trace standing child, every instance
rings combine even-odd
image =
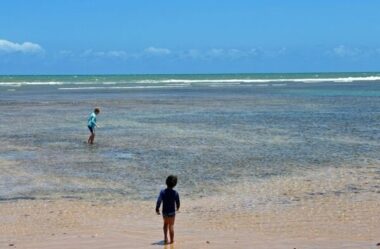
[[[91,133],[88,139],[88,143],[91,144],[95,143],[94,142],[95,136],[95,127],[97,127],[96,122],[96,118],[99,113],[100,113],[100,109],[99,108],[95,108],[93,112],[90,115],[88,119],[88,127]]]
[[[166,180],[167,188],[160,191],[159,197],[158,197],[156,205],[156,212],[159,216],[160,212],[159,210],[162,201],[163,205],[162,211],[163,221],[164,241],[166,245],[168,242],[168,238],[167,234],[169,230],[170,238],[170,243],[174,243],[174,226],[176,210],[178,211],[180,207],[180,202],[179,195],[177,191],[173,190],[177,183],[177,177],[173,175],[169,175]]]

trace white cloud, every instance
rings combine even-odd
[[[265,57],[268,58],[272,59],[275,58],[280,57],[285,55],[289,52],[287,48],[285,47],[281,47],[281,48],[263,49],[258,50],[254,51],[255,54],[259,53]]]
[[[210,49],[207,53],[206,52],[207,56],[212,57],[223,57],[225,55],[225,51],[222,49],[212,48],[214,49]]]
[[[128,54],[124,51],[117,51],[111,50],[113,51],[104,51],[94,52],[93,55],[95,56],[102,57],[119,58],[126,58]]]
[[[69,50],[60,50],[60,52],[59,50],[57,54],[56,52],[56,56],[58,56],[60,58],[74,58],[76,55],[73,51]]]
[[[126,60],[135,59],[141,59],[152,56],[170,56],[171,58],[175,58],[197,60],[226,60],[247,59],[261,57],[274,57],[279,56],[287,52],[286,48],[268,50],[264,50],[261,48],[247,48],[243,49],[239,48],[222,48],[200,49],[193,48],[186,50],[170,50],[166,48],[151,47],[138,51],[114,50],[99,51],[91,49],[84,50],[80,52],[76,56],[97,59],[122,59]],[[60,56],[69,57],[74,57],[75,53],[70,50],[61,50],[59,53]]]
[[[333,54],[340,57],[350,57],[359,55],[363,52],[359,49],[355,48],[350,48],[343,45],[340,45],[340,46],[333,48]]]
[[[196,49],[191,49],[184,51],[180,51],[178,54],[179,58],[184,59],[189,59],[187,58],[194,59],[202,59],[204,56],[202,52],[200,50]]]
[[[97,57],[118,58],[122,58],[120,59],[127,58],[129,56],[127,52],[120,50],[101,51],[95,51],[91,49],[87,49],[81,53],[81,57]]]
[[[259,50],[255,48],[251,48],[253,49],[248,50],[248,55],[253,56],[257,56],[259,54]]]
[[[94,55],[94,51],[91,49],[87,49],[81,53],[80,56],[82,57],[86,57],[93,56]]]
[[[6,40],[0,39],[0,52],[7,53],[14,53],[18,52],[25,53],[33,53],[33,54],[42,52],[44,51],[42,47],[38,44],[29,42],[25,42],[21,44],[20,43],[16,43]]]
[[[166,55],[171,54],[171,51],[168,49],[164,48],[148,47],[150,48],[147,48],[143,51],[147,54],[156,55]]]
[[[254,57],[259,55],[259,50],[254,48],[250,49],[238,49],[234,48],[226,49],[213,48],[213,49],[208,50],[203,53],[204,54],[203,58],[214,59],[234,59],[245,58]]]
[[[336,47],[327,51],[327,55],[344,58],[359,59],[369,58],[374,57],[378,57],[380,54],[380,49],[378,48],[370,47],[366,46],[356,47],[351,47],[343,45],[340,45]]]
[[[245,52],[238,49],[229,49],[227,52],[228,57],[232,58],[236,58],[245,57],[246,55],[246,53]]]
[[[129,55],[124,51],[108,51],[106,54],[107,56],[112,57],[126,57]]]
[[[138,52],[129,52],[122,50],[97,51],[92,49],[87,49],[80,53],[79,56],[82,57],[104,58],[109,58],[128,59],[133,59],[131,58],[137,59],[142,58],[148,55],[152,55],[159,56],[172,54],[172,53],[169,49],[161,48],[150,47]]]
[[[63,50],[59,51],[59,54],[65,56],[69,56],[73,55],[73,52],[70,50]]]
[[[227,49],[214,48],[206,50],[192,49],[177,52],[173,52],[171,53],[176,54],[179,58],[186,59],[197,59],[201,60],[220,59],[234,59],[254,57],[259,55],[259,50],[254,48],[252,49],[239,49],[233,48]]]

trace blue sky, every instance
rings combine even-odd
[[[222,73],[354,71],[380,71],[380,1],[368,0],[320,0],[316,1],[294,0],[263,0],[259,1],[251,0],[193,0],[189,1],[169,0],[35,0],[3,0],[0,4],[0,74],[67,74],[170,73]]]

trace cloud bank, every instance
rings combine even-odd
[[[167,55],[171,53],[171,51],[169,49],[165,48],[159,48],[153,47],[149,47],[144,50],[145,53],[155,55]]]
[[[30,42],[18,43],[17,43],[2,39],[0,39],[0,52],[5,53],[18,53],[33,54],[40,53],[44,51],[42,47],[38,44]]]

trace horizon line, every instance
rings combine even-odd
[[[355,74],[376,73],[380,73],[380,71],[309,71],[305,72],[248,72],[226,73],[96,73],[92,74],[86,73],[81,73],[47,74],[0,74],[0,77],[15,76],[21,76],[19,77],[28,76],[145,76],[150,75],[154,76],[161,75],[163,76],[168,75],[251,75],[274,74],[344,74],[351,73]]]

